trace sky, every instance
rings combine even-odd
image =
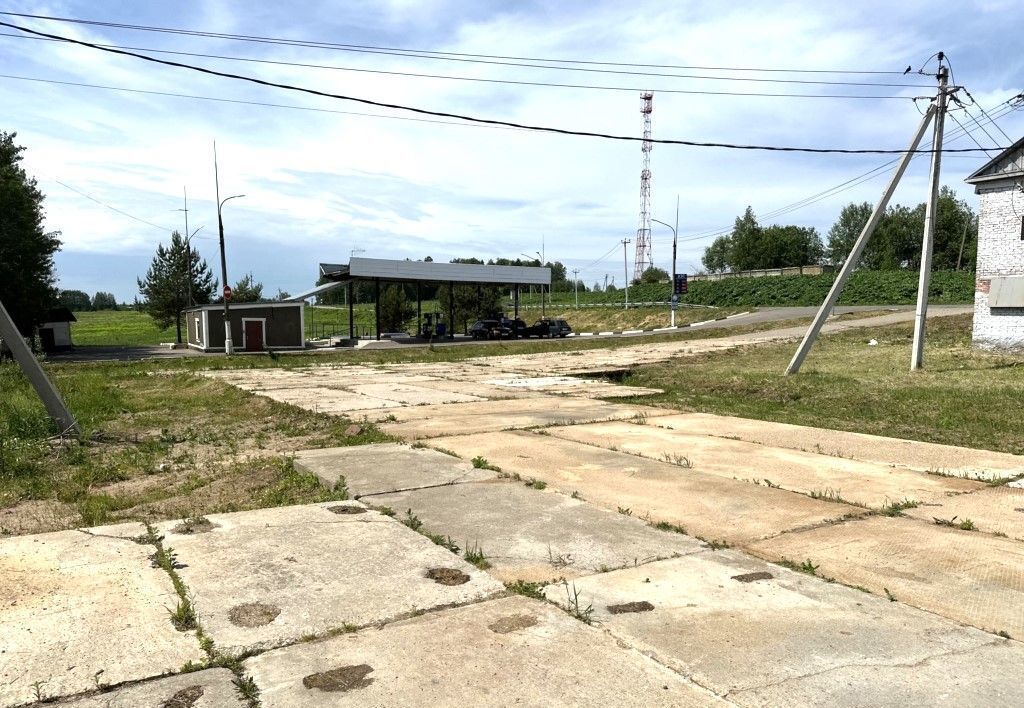
[[[640,144],[477,125],[241,82],[62,43],[32,39],[0,26],[0,126],[26,147],[24,165],[45,194],[46,226],[63,234],[55,266],[61,288],[109,292],[130,303],[158,245],[185,228],[184,191],[194,245],[220,278],[213,152],[216,140],[221,198],[242,194],[223,208],[229,283],[250,272],[269,295],[312,288],[321,262],[345,262],[354,256],[437,260],[534,256],[562,262],[588,284],[632,276],[640,203]],[[946,124],[948,148],[1002,147],[1024,135],[1024,110],[1010,110],[1005,102],[1024,89],[1024,55],[1017,50],[1024,5],[1016,0],[890,3],[607,1],[528,2],[412,0],[283,3],[219,0],[188,2],[37,2],[0,0],[0,11],[214,33],[378,48],[372,53],[0,16],[1,21],[95,43],[137,48],[164,59],[375,101],[518,123],[640,137],[640,91],[653,90],[652,137],[697,141],[808,147],[903,149],[918,124],[934,88],[934,53],[947,53],[954,77],[978,102],[969,114],[954,110]],[[654,144],[651,154],[652,216],[673,225],[679,198],[679,272],[697,272],[703,249],[749,205],[762,216],[846,182],[888,162],[892,156],[789,153]],[[762,223],[799,224],[826,233],[846,203],[877,200],[890,171],[881,169],[873,177]],[[964,178],[987,161],[985,153],[946,154],[941,181],[975,204]],[[928,158],[914,159],[893,201],[915,205],[926,198]],[[653,223],[653,264],[671,271],[672,230]],[[381,48],[531,59],[454,61],[379,52]],[[902,71],[910,65],[912,74],[791,73],[748,69]],[[687,91],[837,95],[843,98],[711,95]],[[763,79],[896,84],[861,86],[768,82]],[[649,66],[743,68],[737,70],[661,68]],[[155,50],[222,57],[155,54]],[[993,126],[979,109],[998,116]]]

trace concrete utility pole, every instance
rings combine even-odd
[[[845,285],[856,266],[868,242],[879,224],[891,197],[900,181],[937,109],[934,103],[929,106],[920,123],[908,149],[901,158],[892,176],[874,210],[854,244],[848,257],[836,278],[825,300],[820,308],[786,370],[786,376],[797,373],[819,334],[822,327],[832,311]]]
[[[579,269],[573,269],[574,279],[574,287],[575,305],[575,309],[579,310],[578,293],[578,277]]]
[[[629,283],[628,276],[628,258],[626,246],[632,242],[630,239],[623,239],[621,243],[622,243],[624,251],[624,262],[625,284],[625,309],[628,310],[629,303],[628,296]]]
[[[186,247],[187,265],[187,306],[190,307],[194,305],[194,301],[192,289],[193,283],[193,272],[191,256],[191,240],[198,232],[204,228],[202,225],[193,232],[189,232],[188,218],[187,197],[187,187],[183,187],[184,199],[184,208],[176,211],[184,212],[185,224],[185,234],[184,238]]]
[[[910,370],[914,371],[923,367],[923,360],[926,322],[934,240],[935,223],[937,215],[944,127],[944,119],[947,103],[948,69],[940,64],[938,71],[939,89],[933,136],[933,149],[930,173],[930,195],[926,207],[922,252],[920,268],[918,297],[915,318],[914,334]],[[943,54],[939,52],[939,61],[943,61]]]
[[[225,355],[233,355],[233,346],[231,329],[229,303],[230,297],[230,291],[227,278],[225,248],[224,228],[222,217],[222,210],[224,203],[235,198],[243,197],[246,195],[232,195],[220,201],[219,194],[219,180],[216,145],[214,141],[215,184],[216,196],[218,203],[217,212],[218,216],[219,238],[222,278],[222,292],[224,307],[225,347]]]
[[[0,337],[11,351],[14,358],[42,401],[49,415],[63,435],[71,434],[77,437],[81,432],[75,419],[19,332],[14,322],[1,301],[0,303]]]

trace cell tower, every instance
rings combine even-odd
[[[643,116],[644,126],[642,149],[643,160],[640,184],[641,190],[641,207],[638,230],[636,236],[636,246],[634,266],[634,279],[640,279],[644,272],[653,265],[651,238],[650,185],[651,180],[650,155],[652,149],[651,134],[651,118],[653,98],[653,93],[648,91],[641,94],[641,112]]]

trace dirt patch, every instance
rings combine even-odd
[[[339,505],[337,506],[327,507],[327,510],[335,514],[344,515],[353,515],[366,513],[366,509],[362,507],[346,505]]]
[[[374,678],[365,678],[374,670],[370,665],[363,664],[341,667],[324,672],[312,674],[303,678],[303,685],[308,689],[316,689],[328,692],[345,692],[365,688],[374,682]]]
[[[236,605],[229,612],[229,619],[234,625],[250,628],[260,627],[271,623],[281,612],[280,608],[275,606],[258,602]]]
[[[608,606],[607,609],[610,614],[620,614],[645,612],[654,610],[654,606],[649,601],[635,601],[633,602]]]
[[[743,583],[750,583],[755,581],[772,579],[774,577],[771,573],[764,571],[758,571],[760,572],[755,572],[733,576],[732,579]]]
[[[204,517],[187,519],[170,530],[172,533],[184,535],[204,533],[210,532],[219,526]]]
[[[198,685],[193,685],[177,691],[174,695],[161,704],[161,708],[193,708],[198,700],[204,695],[204,690],[202,686]]]
[[[488,628],[492,631],[499,634],[505,634],[537,625],[538,621],[536,617],[531,615],[511,615],[503,617],[488,625]]]
[[[440,567],[442,568],[433,568],[427,571],[426,577],[442,585],[452,586],[464,584],[470,580],[469,575],[456,569]]]

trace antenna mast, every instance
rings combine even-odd
[[[643,139],[641,148],[643,158],[640,185],[641,189],[641,207],[638,230],[636,236],[636,246],[634,264],[634,280],[639,280],[645,271],[653,266],[651,236],[650,184],[651,179],[650,160],[650,155],[653,145],[651,141],[651,115],[653,108],[653,92],[647,91],[641,94],[641,111],[644,123]]]

